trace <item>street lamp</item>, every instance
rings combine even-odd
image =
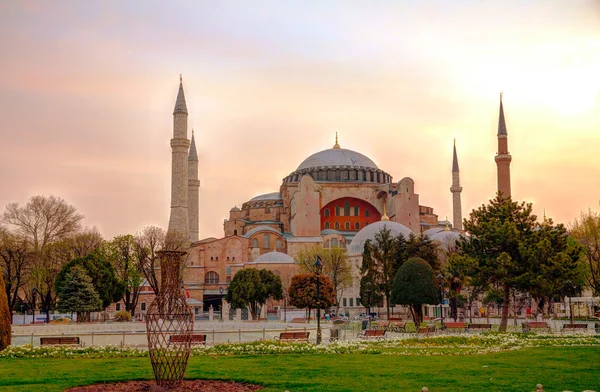
[[[440,312],[441,324],[443,328],[443,284],[443,275],[439,274],[435,277],[438,279],[440,286]]]
[[[370,308],[371,294],[370,283],[367,283],[367,287],[365,291],[367,295],[367,301],[368,299],[367,307],[368,313],[367,311],[368,322],[370,327],[371,321],[371,315]]]
[[[33,287],[32,290],[32,324],[35,325],[35,303],[36,305],[35,298],[35,294],[39,292],[36,287]]]
[[[571,290],[573,290],[577,287],[569,280],[568,279],[565,283],[565,286],[568,286],[570,289],[568,295],[569,301],[569,305],[570,321],[572,325],[574,323],[573,318],[573,314],[571,298]]]
[[[320,315],[320,275],[322,271],[322,265],[321,260],[319,255],[317,255],[316,260],[314,264],[317,280],[316,287],[317,285],[317,305],[316,303],[317,311],[317,331],[316,344],[321,344],[321,338]]]

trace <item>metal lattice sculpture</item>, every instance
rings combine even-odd
[[[159,253],[161,268],[161,290],[150,305],[146,314],[146,324],[149,349],[149,354],[157,384],[165,389],[177,388],[183,379],[191,349],[191,342],[193,331],[193,314],[191,309],[187,304],[185,296],[182,291],[181,286],[180,272],[181,258],[187,252],[173,251],[164,251]]]

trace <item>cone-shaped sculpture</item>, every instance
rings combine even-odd
[[[185,296],[182,292],[182,285],[180,278],[181,258],[187,253],[176,251],[164,251],[159,253],[161,264],[161,289],[158,295],[150,305],[146,314],[146,322],[149,353],[157,384],[164,388],[178,388],[184,376],[190,354],[193,329],[193,314],[191,309],[187,304]]]

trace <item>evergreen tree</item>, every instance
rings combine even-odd
[[[369,240],[365,243],[361,272],[366,278],[363,282],[371,282],[372,295],[376,294],[384,297],[386,302],[387,316],[389,319],[391,302],[390,301],[393,284],[393,280],[397,270],[397,251],[398,241],[404,240],[394,238],[390,230],[385,225],[380,231],[375,234],[375,238],[373,242]]]
[[[422,310],[422,305],[427,304],[436,304],[441,302],[439,286],[435,284],[434,277],[434,272],[429,263],[419,258],[411,258],[404,263],[399,269],[393,283],[392,299],[395,304],[408,305],[411,311],[417,329],[423,319]]]
[[[58,306],[58,310],[62,312],[77,312],[77,320],[88,319],[83,315],[93,311],[97,310],[101,307],[102,302],[92,283],[92,279],[87,275],[85,269],[80,266],[74,266],[65,274],[64,284],[58,294],[59,299]]]
[[[233,308],[249,308],[254,320],[259,319],[260,309],[266,303],[269,298],[279,300],[283,298],[282,285],[280,278],[271,271],[267,270],[258,270],[249,268],[245,268],[236,273],[230,283],[227,294],[226,299],[231,304]]]
[[[4,350],[8,346],[11,344],[11,328],[12,318],[10,310],[8,304],[8,300],[5,289],[5,285],[3,275],[0,271],[0,351]]]

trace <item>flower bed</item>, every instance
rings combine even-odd
[[[557,347],[600,346],[600,335],[566,335],[510,333],[485,333],[476,335],[467,334],[450,336],[446,335],[416,338],[375,341],[367,341],[359,340],[316,345],[309,343],[266,341],[243,343],[218,344],[213,346],[201,346],[192,348],[192,356],[218,356],[288,354],[318,355],[327,354],[349,354],[354,353],[376,355],[416,355],[420,356],[439,355],[474,355],[536,347]],[[26,346],[11,346],[0,353],[0,358],[128,358],[149,356],[145,347],[126,346],[100,346],[84,347],[62,346]]]

